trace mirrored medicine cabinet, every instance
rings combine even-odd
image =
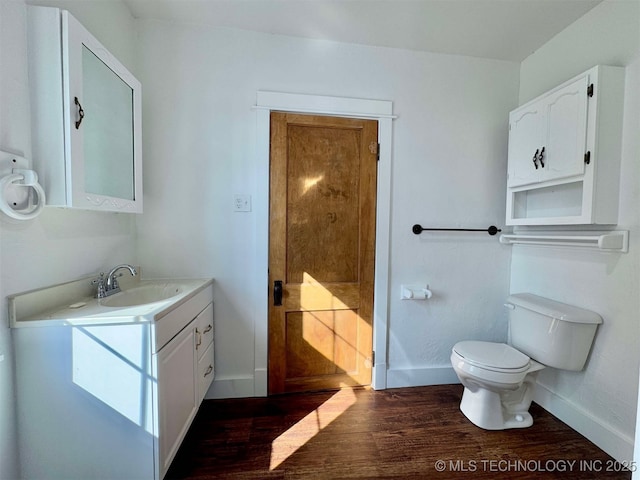
[[[28,48],[32,119],[33,162],[47,195],[47,205],[52,206],[130,213],[142,213],[141,101],[141,86],[139,81],[87,30],[67,11],[48,7],[28,6]]]

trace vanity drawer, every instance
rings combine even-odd
[[[213,341],[214,335],[213,312],[213,304],[211,303],[195,318],[196,338],[196,349],[198,353],[198,361],[202,358],[207,348]]]
[[[212,341],[204,351],[202,356],[198,362],[198,395],[199,401],[202,401],[213,380],[215,375],[214,364],[214,345]]]
[[[154,351],[157,352],[185,327],[200,316],[207,308],[211,306],[213,298],[213,290],[211,284],[191,297],[187,299],[174,308],[157,316],[155,324],[155,344]],[[211,308],[211,316],[214,312]]]

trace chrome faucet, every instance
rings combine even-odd
[[[120,289],[117,281],[117,277],[124,274],[116,275],[116,273],[121,269],[128,269],[132,276],[137,276],[137,270],[133,266],[126,264],[122,264],[115,267],[108,273],[106,281],[105,288],[107,296],[110,296],[110,291],[114,291],[111,293],[117,293]]]
[[[105,274],[101,272],[99,278],[93,281],[92,284],[97,285],[96,298],[104,298],[114,294],[120,292],[120,288],[118,284],[117,277],[123,276],[123,272],[118,275],[115,274],[121,269],[128,269],[132,276],[136,276],[138,272],[137,272],[136,268],[128,264],[120,264],[113,268],[108,274],[105,281]]]

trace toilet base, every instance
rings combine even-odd
[[[486,430],[499,430],[530,427],[533,423],[533,419],[528,411],[532,400],[535,383],[536,372],[527,376],[520,387],[515,390],[505,390],[500,393],[475,385],[470,388],[465,386],[460,408],[463,414],[475,425]]]

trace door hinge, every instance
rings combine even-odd
[[[371,361],[372,367],[375,366],[375,351],[372,351],[371,356]]]
[[[589,165],[591,161],[590,156],[590,151],[587,151],[584,156],[584,163],[588,165]]]
[[[594,84],[592,83],[588,86],[587,90],[587,94],[589,97],[593,97],[594,93]]]
[[[378,143],[377,146],[377,161],[380,161],[380,143]]]

